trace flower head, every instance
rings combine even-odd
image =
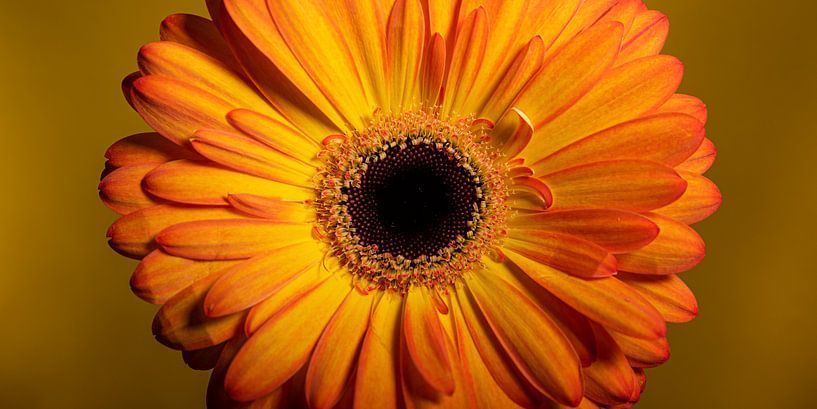
[[[665,322],[686,322],[698,314],[695,298],[678,276],[702,260],[705,244],[689,225],[707,218],[721,203],[717,187],[702,175],[712,164],[716,151],[705,135],[706,108],[698,98],[675,93],[683,75],[679,60],[659,54],[668,30],[667,18],[636,0],[534,0],[530,1],[366,0],[217,0],[208,2],[212,19],[174,14],[162,22],[161,41],[143,46],[138,56],[139,69],[122,83],[127,100],[156,132],[128,136],[110,147],[99,195],[121,217],[108,231],[112,248],[141,261],[130,282],[136,295],[160,306],[152,331],[161,343],[180,350],[191,368],[213,370],[207,396],[209,407],[389,408],[438,406],[451,408],[628,407],[637,402],[645,384],[645,370],[669,359]]]

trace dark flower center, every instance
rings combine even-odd
[[[409,144],[391,147],[385,151],[385,157],[374,157],[361,177],[360,186],[347,189],[347,209],[352,226],[362,245],[376,245],[380,254],[390,253],[411,260],[423,256],[433,256],[453,243],[466,237],[472,229],[479,198],[480,181],[473,171],[465,168],[460,159],[452,156],[445,148],[422,143],[415,145]]]

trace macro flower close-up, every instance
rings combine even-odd
[[[699,305],[681,275],[704,259],[704,241],[691,226],[713,214],[721,204],[720,190],[704,174],[715,161],[715,144],[706,136],[707,107],[699,98],[679,93],[684,67],[677,58],[661,53],[670,28],[667,17],[638,0],[307,0],[209,0],[209,18],[177,13],[161,21],[160,40],[140,47],[137,70],[121,82],[126,101],[154,131],[124,137],[110,147],[98,191],[103,202],[121,216],[108,229],[109,245],[121,255],[140,260],[129,282],[135,295],[158,306],[152,329],[157,341],[180,352],[190,368],[212,371],[205,398],[209,408],[628,408],[646,392],[647,372],[670,359],[667,325],[695,319]]]

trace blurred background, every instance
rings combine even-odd
[[[134,69],[138,46],[158,38],[158,23],[171,12],[205,13],[204,0],[50,1],[5,1],[0,12],[0,260],[0,408],[202,408],[208,374],[187,369],[177,353],[160,346],[151,336],[150,324],[155,308],[132,296],[127,283],[135,262],[117,255],[106,246],[105,230],[116,217],[96,197],[104,150],[120,137],[148,129],[120,96],[119,80]],[[817,253],[817,36],[814,31],[817,3],[811,0],[776,2],[764,0],[652,0],[647,3],[669,15],[672,26],[666,52],[681,57],[687,68],[681,91],[701,97],[710,107],[709,133],[719,149],[719,158],[708,176],[717,182],[724,195],[724,206],[714,217],[696,226],[709,245],[706,261],[683,276],[698,297],[702,313],[694,322],[669,329],[673,358],[664,366],[649,371],[648,387],[639,408],[653,409],[696,408],[813,408],[817,371],[817,271],[814,260]]]

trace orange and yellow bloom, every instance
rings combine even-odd
[[[190,15],[172,15],[161,24],[161,41],[142,46],[138,58],[139,71],[123,80],[124,97],[156,132],[128,136],[110,147],[99,192],[105,204],[123,216],[109,228],[110,245],[121,254],[141,260],[130,282],[136,295],[160,306],[152,328],[159,342],[181,351],[190,367],[213,371],[206,399],[211,408],[451,408],[630,407],[638,400],[646,381],[644,370],[669,359],[665,323],[690,321],[698,313],[695,297],[677,275],[697,265],[704,256],[704,242],[689,225],[705,219],[721,205],[718,188],[702,174],[714,163],[715,147],[705,135],[706,107],[698,98],[676,93],[684,71],[677,58],[660,54],[668,29],[667,17],[636,0],[307,0],[208,0],[212,20]]]

